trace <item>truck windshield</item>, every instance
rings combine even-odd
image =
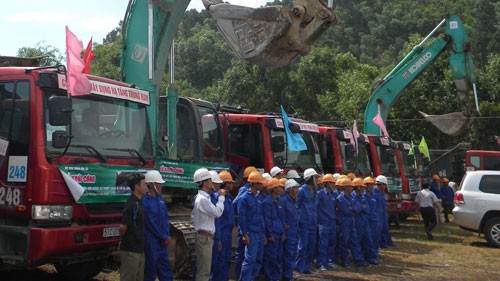
[[[364,177],[369,176],[371,175],[371,171],[370,162],[368,151],[367,144],[363,142],[359,142],[358,145],[357,167],[356,171],[360,173]]]
[[[413,177],[416,175],[411,173],[412,169],[413,169],[415,164],[411,162],[415,159],[413,157],[409,157],[409,151],[404,149],[400,149],[401,157],[402,155],[403,167],[404,172],[407,177]]]
[[[391,177],[399,177],[400,173],[397,167],[397,161],[396,156],[394,152],[394,150],[389,147],[383,146],[376,146],[377,150],[378,158],[382,174]]]
[[[308,168],[313,168],[318,171],[318,172],[322,170],[321,160],[317,143],[319,139],[319,134],[305,131],[302,131],[300,134],[304,140],[307,146],[307,150],[301,151],[293,151],[273,152],[273,159],[282,159],[287,162],[285,167],[298,169],[302,171]],[[275,136],[283,136],[286,141],[286,136],[284,130],[275,129],[271,129],[271,138]],[[279,163],[274,163],[275,165],[279,165]]]
[[[201,119],[202,131],[202,143],[201,147],[204,160],[209,161],[222,161],[222,140],[220,123],[217,115],[213,108],[198,105],[197,107],[199,115]]]
[[[90,95],[72,98],[72,136],[71,145],[68,149],[67,154],[71,155],[90,156],[94,157],[99,153],[105,156],[123,158],[138,157],[151,158],[153,154],[151,136],[146,111],[146,106],[138,104],[133,102]],[[61,153],[65,150],[55,148],[51,145],[52,139],[52,133],[57,130],[66,131],[69,133],[69,126],[53,126],[49,124],[48,114],[47,101],[51,94],[49,90],[44,90],[46,99],[44,104],[45,108],[45,126],[46,150],[52,153]]]

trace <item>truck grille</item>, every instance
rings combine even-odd
[[[124,203],[93,203],[91,204],[89,203],[85,205],[89,214],[93,215],[114,214],[121,214],[123,210],[124,206]]]

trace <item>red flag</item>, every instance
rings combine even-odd
[[[90,74],[90,66],[92,61],[95,57],[95,55],[92,51],[92,38],[91,38],[88,44],[83,57],[84,65],[83,73],[88,74]]]
[[[351,130],[352,132],[352,136],[351,143],[354,147],[356,154],[358,153],[358,138],[360,135],[358,131],[357,126],[356,120],[355,119]]]
[[[85,95],[90,93],[92,87],[90,82],[86,76],[82,72],[84,68],[84,63],[80,56],[83,49],[83,45],[81,41],[71,32],[66,25],[66,43],[67,77],[67,91],[73,96]]]
[[[373,123],[380,127],[384,136],[385,137],[389,137],[389,135],[387,131],[383,120],[380,114],[380,111],[378,111],[376,115],[373,119]]]

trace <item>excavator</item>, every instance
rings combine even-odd
[[[475,116],[479,116],[479,109],[469,41],[465,28],[457,16],[451,16],[444,19],[394,68],[380,82],[373,92],[364,113],[364,132],[368,134],[380,135],[380,128],[372,120],[379,111],[385,122],[393,105],[407,87],[430,65],[443,53],[447,53],[453,79],[455,83],[458,95],[462,104],[462,112],[457,112],[440,115],[431,115],[421,112],[424,117],[445,134],[452,136],[462,135],[470,128]],[[446,25],[445,32],[436,37],[432,36],[444,25]],[[434,39],[427,47],[423,47],[430,39]]]
[[[214,170],[227,169],[223,161],[222,131],[215,107],[210,103],[195,99],[180,97],[175,88],[173,40],[179,24],[190,1],[186,0],[129,0],[122,28],[121,80],[150,93],[150,104],[148,112],[155,150],[156,167],[167,181],[162,191],[162,195],[168,204],[171,227],[171,241],[169,245],[169,256],[175,277],[190,276],[193,264],[195,231],[190,222],[191,201],[197,191],[197,187],[192,180],[193,171],[200,167],[207,167]],[[316,39],[330,26],[337,22],[332,0],[294,0],[292,7],[276,6],[253,8],[234,5],[217,0],[202,0],[204,5],[215,21],[220,32],[238,57],[264,68],[271,69],[288,65],[296,57],[307,53]],[[170,75],[166,95],[162,94],[162,81],[166,71]]]

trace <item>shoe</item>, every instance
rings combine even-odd
[[[303,274],[312,274],[312,271],[304,271]]]
[[[347,263],[343,263],[341,266],[345,268],[348,268],[349,266],[349,264]]]
[[[295,279],[298,279],[303,276],[302,275],[300,272],[296,272],[295,275]]]
[[[335,263],[328,263],[327,268],[335,268],[336,267]]]
[[[427,239],[429,240],[433,240],[433,235],[429,232],[427,232]]]
[[[324,266],[322,266],[318,268],[320,269],[318,270],[322,271],[326,271],[328,269]]]
[[[355,265],[358,267],[366,267],[370,266],[368,265],[367,264],[363,262],[364,263],[359,263]]]
[[[378,262],[374,260],[370,261],[368,261],[369,264],[374,265],[378,265]]]

